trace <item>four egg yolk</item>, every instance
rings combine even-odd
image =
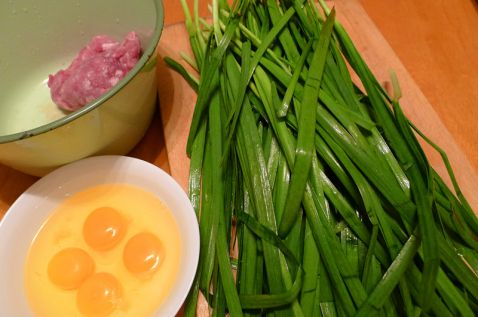
[[[114,311],[116,307],[120,304],[122,296],[122,289],[118,280],[111,274],[104,272],[92,274],[78,289],[76,300],[78,309],[83,315],[90,316],[105,316]]]
[[[86,243],[95,250],[100,251],[104,251],[112,249],[124,237],[126,230],[126,224],[119,212],[112,208],[108,207],[100,207],[102,208],[95,209],[86,219],[83,226],[83,236]]]
[[[160,240],[154,235],[147,232],[143,232],[131,237],[129,241],[126,244],[123,251],[123,260],[126,267],[129,271],[135,274],[148,275],[153,273],[158,269],[160,264],[163,259],[163,248]]]
[[[64,249],[53,256],[48,265],[48,276],[53,283],[64,290],[77,289],[76,300],[78,309],[84,316],[106,316],[116,309],[122,299],[122,289],[121,284],[112,274],[104,272],[94,273],[95,264],[91,256],[84,250],[72,247]],[[102,207],[90,212],[83,225],[83,237],[88,246],[97,251],[106,251],[115,247],[125,235],[127,225],[120,213],[115,209],[108,207]],[[164,251],[160,240],[154,234],[147,232],[141,232],[131,237],[126,243],[123,250],[123,263],[128,270],[139,277],[148,277],[158,269],[164,257]]]
[[[66,248],[55,254],[50,261],[48,265],[48,275],[51,281],[60,288],[67,290],[78,288],[83,281],[94,272],[94,262],[90,255],[80,248]]]

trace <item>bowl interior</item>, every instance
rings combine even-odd
[[[0,316],[19,316],[28,317],[32,316],[25,296],[24,283],[24,267],[27,253],[32,240],[42,224],[56,207],[67,197],[76,192],[92,186],[108,183],[124,183],[134,185],[152,193],[162,200],[170,209],[178,225],[182,240],[182,250],[180,267],[175,285],[161,306],[155,316],[174,316],[185,299],[193,280],[196,271],[199,255],[199,232],[195,214],[190,202],[181,187],[166,173],[152,164],[137,159],[121,156],[98,156],[81,160],[58,169],[38,181],[23,194],[12,206],[0,223],[0,257],[3,263],[0,268]]]
[[[152,42],[159,19],[162,27],[162,16],[158,17],[158,4],[161,0],[142,0],[132,1],[104,0],[100,1],[88,0],[11,0],[0,1],[0,137],[13,134],[42,126],[64,117],[69,114],[60,110],[51,100],[49,88],[47,86],[48,75],[67,67],[80,49],[86,45],[94,35],[106,34],[120,40],[130,31],[135,31],[140,38],[143,52],[157,45]],[[131,73],[138,71],[141,65],[137,65]]]

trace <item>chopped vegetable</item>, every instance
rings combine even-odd
[[[320,0],[319,6],[311,1],[295,0],[234,1],[232,7],[226,0],[213,0],[211,25],[198,17],[196,2],[193,17],[186,3],[182,1],[194,57],[186,57],[185,62],[198,68],[199,76],[188,74],[179,62],[167,59],[168,64],[182,74],[198,93],[186,151],[191,159],[189,193],[200,223],[201,255],[196,279],[185,306],[185,316],[195,316],[198,293],[203,294],[216,316],[339,316],[416,316],[421,314],[474,316],[478,311],[478,220],[459,188],[445,154],[413,125],[400,109],[398,80],[392,76],[394,91],[393,98],[381,87],[332,11]],[[417,135],[437,149],[443,157],[453,183],[452,192],[429,163],[417,139]],[[360,79],[360,85],[352,80],[352,72]]]

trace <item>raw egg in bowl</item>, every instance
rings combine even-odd
[[[138,159],[122,156],[98,156],[81,160],[62,167],[41,178],[17,199],[0,223],[0,256],[2,263],[0,270],[0,316],[95,317],[101,316],[122,317],[174,316],[184,301],[193,281],[199,259],[199,233],[196,215],[186,194],[173,178],[156,166]]]

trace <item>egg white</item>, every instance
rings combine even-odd
[[[180,264],[182,243],[177,224],[168,207],[153,195],[135,186],[124,184],[106,184],[92,187],[74,194],[63,202],[52,214],[40,229],[31,245],[25,266],[25,286],[27,297],[34,312],[37,317],[83,317],[78,311],[76,304],[76,291],[61,290],[50,281],[47,275],[48,262],[54,254],[67,247],[80,247],[91,255],[95,263],[95,272],[108,272],[114,275],[122,285],[123,298],[118,308],[107,317],[151,317],[165,298],[175,282]],[[122,215],[128,224],[126,233],[122,240],[111,250],[103,252],[95,251],[86,244],[82,235],[83,222],[92,210],[105,206],[116,208]],[[158,270],[149,278],[135,276],[126,269],[123,263],[123,248],[131,236],[144,231],[154,233],[162,242],[165,255]]]

